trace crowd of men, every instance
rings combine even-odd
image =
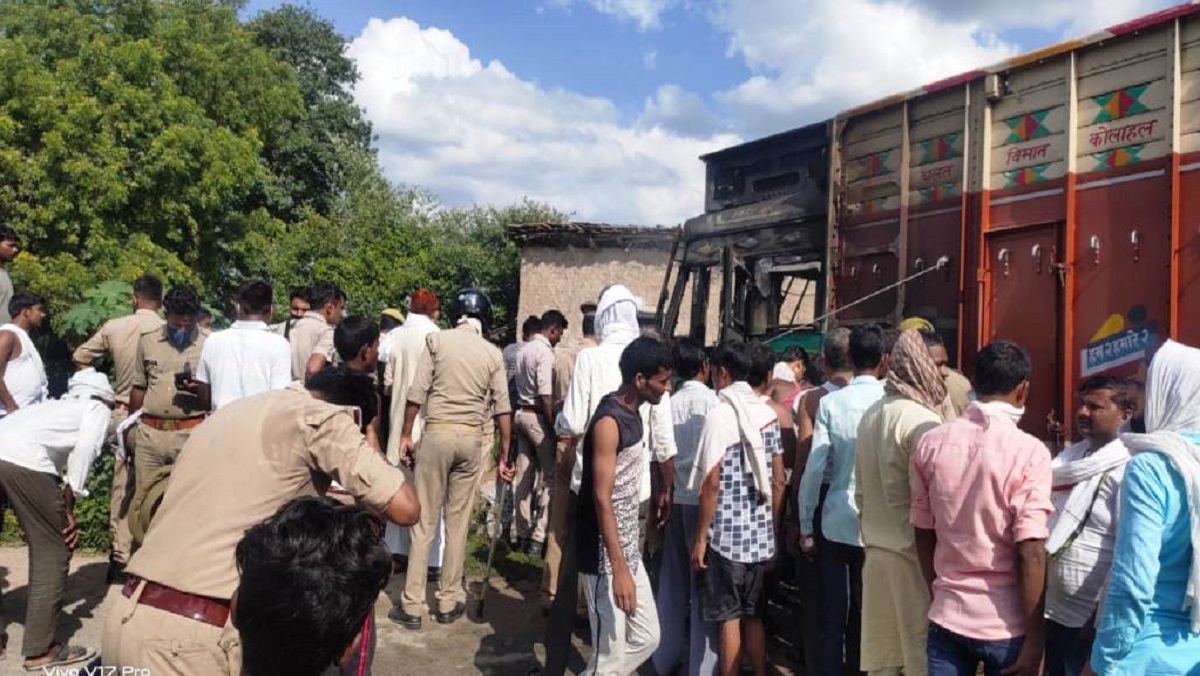
[[[375,319],[346,314],[346,294],[328,281],[291,291],[288,319],[275,325],[272,285],[252,279],[237,288],[233,325],[215,332],[204,326],[197,292],[144,276],[133,284],[132,313],[108,322],[73,353],[78,369],[60,400],[48,399],[45,369],[32,338],[46,320],[41,297],[10,289],[6,272],[0,280],[8,317],[0,332],[0,484],[28,542],[30,577],[23,652],[29,670],[95,660],[97,650],[61,640],[58,624],[71,552],[78,541],[73,505],[105,445],[116,453],[111,507],[113,546],[108,578],[121,590],[107,613],[102,663],[184,674],[365,674],[371,671],[376,631],[373,606],[395,564],[406,569],[405,587],[388,618],[418,632],[426,615],[447,626],[466,614],[465,555],[473,507],[497,450],[497,479],[513,487],[512,549],[544,558],[545,673],[563,674],[581,610],[591,631],[586,674],[697,674],[768,673],[766,605],[781,579],[794,582],[803,598],[797,656],[808,674],[1013,675],[1196,673],[1200,662],[1200,565],[1192,551],[1200,539],[1200,351],[1167,341],[1147,363],[1145,379],[1093,376],[1080,385],[1076,429],[1082,440],[1056,454],[1019,426],[1032,383],[1030,355],[1002,339],[979,350],[970,381],[948,366],[948,353],[930,322],[912,318],[896,329],[867,325],[829,331],[820,357],[752,342],[724,342],[709,350],[687,339],[669,341],[639,321],[639,300],[618,284],[581,309],[579,339],[562,343],[574,322],[556,308],[523,322],[521,339],[502,351],[486,339],[494,317],[486,294],[465,288],[447,305],[425,288]],[[0,273],[20,248],[14,233],[0,228]],[[110,359],[112,380],[94,368]]]

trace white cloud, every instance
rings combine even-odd
[[[636,24],[641,31],[646,31],[661,28],[661,16],[674,6],[679,4],[680,0],[582,0],[596,11],[626,21],[630,21]],[[540,12],[546,7],[553,7],[561,9],[568,9],[578,0],[545,0],[538,8]]]
[[[1002,60],[1022,50],[998,36],[1013,29],[1037,29],[1063,37],[1085,34],[1167,6],[1168,0],[910,0],[720,0],[712,14],[714,24],[728,36],[727,56],[741,59],[752,72],[742,83],[716,95],[717,100],[726,105],[736,128],[756,136],[822,120],[844,109]]]
[[[559,89],[545,89],[514,74],[497,61],[485,63],[471,57],[469,48],[447,30],[423,27],[405,17],[386,21],[372,19],[348,49],[362,73],[354,92],[378,134],[379,155],[385,171],[392,180],[425,186],[450,203],[511,203],[525,196],[550,203],[580,218],[650,224],[673,224],[703,210],[704,168],[696,156],[740,141],[730,133],[686,137],[670,129],[667,122],[693,119],[692,103],[681,89],[657,94],[637,124],[624,126],[613,102]]]
[[[1174,4],[1175,0],[973,0],[967,3],[960,0],[917,0],[918,5],[950,20],[973,20],[982,22],[995,30],[1010,28],[1032,27],[1060,32],[1062,36],[1079,36]]]
[[[687,91],[675,84],[666,84],[659,87],[653,96],[646,99],[639,123],[641,128],[659,126],[686,136],[703,137],[712,134],[717,125],[717,121],[713,113],[697,94]]]
[[[643,65],[648,70],[655,70],[657,66],[657,62],[658,52],[655,50],[650,50],[643,54]]]
[[[1015,46],[1004,43],[977,21],[941,19],[926,9],[902,2],[867,0],[724,0],[715,20],[729,34],[728,51],[731,56],[740,56],[754,73],[749,79],[717,96],[728,107],[741,127],[755,134],[765,134],[821,120],[842,109],[937,80],[1017,53]]]

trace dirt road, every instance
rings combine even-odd
[[[462,620],[446,628],[428,619],[422,631],[409,632],[390,622],[386,616],[403,585],[403,575],[395,575],[376,607],[379,631],[375,665],[375,674],[483,674],[501,676],[521,676],[540,662],[544,624],[533,583],[521,583],[513,588],[494,578],[494,591],[489,593],[483,621]],[[80,555],[73,559],[65,600],[60,635],[77,644],[99,648],[109,599],[119,591],[105,584],[106,558]],[[2,611],[9,636],[9,654],[0,665],[0,675],[27,674],[22,667],[21,644],[23,636],[28,574],[27,550],[22,547],[0,547],[0,586],[3,590]],[[577,654],[574,661],[575,672],[583,667],[582,657]],[[577,637],[576,642],[578,650],[589,651]],[[479,588],[476,582],[472,587],[472,599]],[[497,634],[496,627],[503,627],[503,636]]]

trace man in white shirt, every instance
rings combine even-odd
[[[1095,630],[1095,614],[1112,565],[1117,533],[1117,520],[1120,490],[1130,453],[1118,436],[1122,426],[1131,419],[1137,407],[1137,385],[1123,378],[1099,376],[1085,380],[1079,387],[1080,405],[1076,415],[1076,429],[1084,439],[1059,453],[1052,462],[1053,479],[1051,499],[1056,509],[1049,520],[1050,535],[1046,544],[1048,559],[1045,612],[1045,673],[1049,676],[1079,676],[1089,659]]]
[[[600,344],[579,352],[563,407],[554,424],[560,437],[569,438],[583,437],[602,398],[621,387],[620,358],[625,348],[640,336],[641,331],[637,318],[638,301],[627,288],[621,285],[613,285],[602,291],[596,310],[596,333]],[[663,490],[648,519],[647,529],[658,527],[669,511],[674,479],[674,460],[676,451],[669,393],[664,393],[659,403],[642,403],[639,407],[645,442],[651,452],[642,454],[642,471],[639,478],[639,499],[644,506],[652,497],[652,465],[659,471]],[[547,674],[553,674],[566,661],[578,590],[575,584],[578,563],[571,552],[565,550],[559,576],[559,586],[550,611],[547,640]],[[571,479],[571,493],[578,497],[583,475],[582,455],[578,453]],[[568,514],[568,523],[573,523],[573,515]]]
[[[440,302],[436,294],[427,289],[418,289],[412,293],[409,302],[409,313],[404,325],[395,329],[389,337],[390,352],[384,375],[384,393],[390,393],[390,403],[384,406],[389,412],[390,432],[386,443],[388,461],[394,465],[400,465],[399,448],[408,392],[416,375],[417,365],[425,348],[427,336],[441,330],[437,323],[441,316]],[[385,543],[392,555],[407,556],[410,544],[410,529],[388,523],[385,532]],[[439,521],[428,564],[430,570],[440,568],[445,548],[445,524],[443,516]],[[419,411],[412,430],[413,441],[417,444],[423,432],[425,418]],[[408,481],[414,480],[411,469],[402,467]]]
[[[45,317],[44,300],[35,294],[22,292],[15,294],[8,307],[13,321],[0,327],[0,416],[13,413],[18,409],[45,400],[48,390],[48,380],[42,360],[31,338],[31,333],[43,325]]]
[[[71,552],[79,542],[73,508],[76,495],[87,497],[86,483],[93,463],[102,449],[116,397],[105,376],[88,367],[72,376],[65,398],[26,406],[0,420],[0,484],[6,490],[28,546],[30,577],[23,646],[26,670],[50,669],[91,659],[96,651],[56,642],[57,616],[62,606]]]
[[[292,382],[291,350],[288,341],[271,330],[266,321],[273,315],[272,290],[270,283],[256,279],[243,283],[238,289],[236,302],[238,319],[227,330],[214,333],[205,342],[195,378],[200,385],[201,400],[210,404],[211,410],[216,410],[235,400],[286,387]]]
[[[676,341],[673,351],[675,373],[685,381],[675,390],[671,399],[674,433],[678,454],[675,459],[675,481],[671,519],[667,525],[661,565],[657,602],[662,639],[652,659],[658,673],[666,674],[678,672],[690,676],[715,673],[717,663],[715,624],[701,621],[697,587],[690,560],[699,514],[699,494],[687,484],[698,455],[700,439],[708,412],[719,403],[717,395],[709,386],[710,362],[704,347],[687,338]]]

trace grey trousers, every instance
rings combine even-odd
[[[700,617],[696,575],[691,566],[691,551],[697,525],[699,508],[694,505],[682,505],[677,503],[673,506],[671,518],[667,525],[661,560],[657,600],[661,635],[661,641],[652,658],[655,669],[661,674],[674,673],[677,667],[688,676],[707,676],[718,671],[719,626],[715,623],[704,623]]]
[[[7,494],[28,545],[29,569],[29,587],[23,645],[23,654],[27,657],[40,656],[47,653],[56,640],[58,617],[62,607],[71,553],[64,540],[62,532],[66,525],[66,510],[59,478],[54,475],[26,469],[0,459],[0,482]]]

